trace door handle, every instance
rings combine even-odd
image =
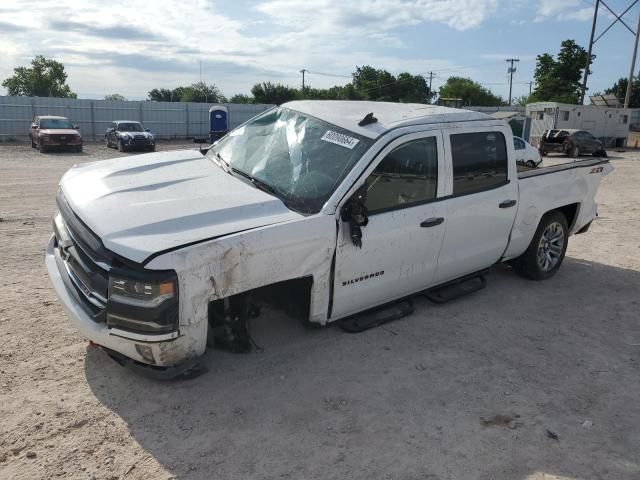
[[[444,218],[440,217],[434,217],[426,220],[421,223],[420,226],[424,228],[433,227],[441,224],[444,222]]]
[[[506,200],[508,201],[503,201],[503,202],[499,204],[499,208],[509,208],[514,206],[518,203],[517,202],[516,200]]]

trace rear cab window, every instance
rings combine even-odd
[[[453,172],[453,189],[452,194],[456,196],[474,193],[499,187],[508,183],[508,160],[505,136],[500,131],[479,132],[455,134],[450,134],[451,151]]]

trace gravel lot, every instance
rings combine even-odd
[[[161,383],[139,377],[119,366],[76,334],[56,301],[43,264],[43,250],[50,233],[57,181],[72,164],[124,155],[100,145],[86,145],[84,154],[40,154],[23,144],[0,144],[0,279],[0,472],[0,478],[191,479],[496,479],[515,480],[640,479],[640,153],[610,154],[616,171],[605,179],[598,196],[601,217],[586,235],[572,237],[563,269],[551,281],[536,283],[519,278],[504,266],[495,269],[485,290],[442,306],[418,299],[415,315],[359,335],[347,335],[337,328],[307,331],[277,312],[266,311],[253,325],[254,339],[265,351],[241,356],[211,350],[205,357],[209,372],[193,380]],[[194,144],[161,143],[158,149],[197,148]]]

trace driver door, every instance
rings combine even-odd
[[[356,313],[427,288],[433,280],[444,235],[445,207],[437,200],[444,190],[445,173],[443,141],[441,131],[432,131],[407,135],[394,141],[383,150],[365,172],[367,197],[364,202],[368,212],[368,224],[362,228],[361,248],[357,247],[351,239],[351,228],[348,221],[340,221],[336,255],[332,311],[331,318],[335,319]],[[358,184],[353,187],[352,193],[362,185]]]

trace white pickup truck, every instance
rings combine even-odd
[[[516,271],[536,280],[550,278],[561,265],[570,234],[585,232],[598,213],[594,198],[601,178],[613,170],[607,159],[589,158],[550,167],[518,170],[510,126],[481,113],[429,105],[330,101],[297,101],[266,111],[228,134],[204,152],[189,150],[164,152],[78,165],[63,175],[57,199],[59,209],[46,253],[47,270],[58,296],[73,323],[83,335],[122,362],[168,376],[192,368],[213,341],[235,350],[247,349],[243,328],[247,318],[260,312],[254,305],[262,301],[272,301],[311,324],[324,325],[473,274],[500,262],[510,262]]]

